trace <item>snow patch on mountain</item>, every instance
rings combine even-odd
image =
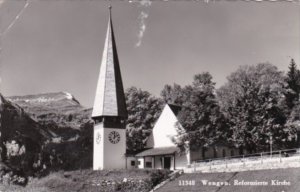
[[[29,103],[42,103],[54,101],[56,100],[53,98],[49,98],[41,97],[39,98],[34,99],[28,100],[30,99],[25,99],[24,102]]]
[[[66,96],[67,99],[72,100],[73,100],[74,97],[69,93],[67,92],[63,92]]]
[[[73,95],[67,92],[57,92],[55,93],[46,93],[33,95],[17,96],[8,97],[7,99],[12,102],[15,102],[19,104],[19,105],[28,104],[34,104],[38,105],[43,104],[41,105],[47,104],[51,104],[56,103],[61,101],[64,102],[64,100],[68,100],[72,102],[68,104],[79,105],[81,104],[75,99]]]

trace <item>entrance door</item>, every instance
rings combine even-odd
[[[164,157],[164,169],[170,169],[171,167],[171,157]]]

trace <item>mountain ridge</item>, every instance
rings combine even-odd
[[[91,120],[90,118],[92,109],[83,107],[77,99],[71,94],[67,92],[54,92],[50,93],[45,93],[32,95],[16,96],[7,97],[10,101],[16,104],[25,110],[31,117],[39,122],[43,125],[48,126],[54,128],[63,128],[68,127],[74,129],[79,129],[81,124],[87,122]]]

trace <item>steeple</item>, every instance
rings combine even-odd
[[[127,112],[124,93],[122,80],[119,63],[116,45],[111,17],[111,5],[109,8],[109,18],[108,25],[105,42],[100,70],[99,78],[98,80],[96,93],[92,115],[93,120],[99,117],[104,117],[108,116],[115,117],[127,118]]]

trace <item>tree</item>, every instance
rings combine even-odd
[[[286,80],[287,84],[287,88],[291,90],[286,93],[286,101],[288,106],[290,110],[299,102],[300,84],[300,72],[297,68],[297,66],[294,60],[292,58],[289,66],[289,70],[287,74]]]
[[[288,135],[296,135],[296,138],[299,138],[300,136],[300,105],[298,104],[294,106],[291,112],[288,117],[288,119],[285,125],[286,128],[292,132],[292,133]],[[299,139],[287,138],[292,141],[294,142],[288,142],[286,145],[287,148],[291,148],[298,147],[300,146],[300,141]]]
[[[182,89],[180,85],[174,83],[173,87],[170,85],[165,85],[162,91],[161,92],[161,96],[164,102],[166,103],[170,103],[180,105],[182,105],[183,101],[183,96],[184,94]]]
[[[153,96],[149,92],[141,90],[135,87],[130,87],[132,88],[127,89],[125,93],[127,108],[128,112],[127,129],[127,148],[134,151],[140,150],[144,148],[146,139],[151,133],[151,131],[155,123],[161,112],[162,104],[161,100]]]
[[[275,148],[282,148],[289,142],[295,139],[295,135],[291,127],[285,127],[287,117],[285,113],[286,105],[285,99],[286,89],[286,83],[282,72],[278,70],[276,66],[267,63],[263,63],[253,66],[241,66],[238,70],[234,72],[227,78],[228,82],[220,88],[217,92],[218,99],[220,103],[221,109],[228,121],[230,126],[230,140],[238,147],[243,147],[252,152],[269,149],[269,142],[271,135],[273,138]]]
[[[194,80],[192,85],[185,86],[182,90],[181,94],[182,100],[182,109],[178,115],[178,119],[180,123],[177,124],[177,128],[178,136],[174,138],[174,142],[183,149],[183,146],[186,146],[186,142],[189,142],[190,149],[197,149],[201,147],[207,147],[215,142],[221,138],[222,136],[226,137],[224,133],[225,133],[226,125],[225,119],[219,109],[218,103],[215,96],[214,92],[215,88],[214,89],[215,84],[212,80],[212,76],[207,72],[194,75]]]

